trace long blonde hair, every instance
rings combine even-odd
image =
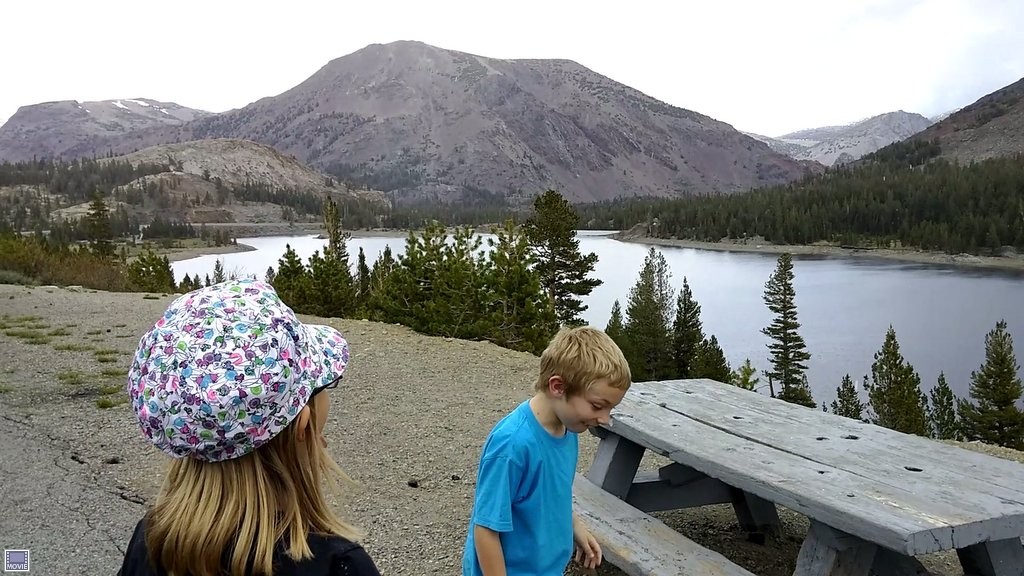
[[[146,518],[146,544],[152,564],[163,566],[169,576],[220,576],[226,559],[231,576],[255,575],[272,576],[275,545],[280,541],[289,557],[296,561],[310,558],[312,554],[307,542],[310,532],[339,535],[356,541],[363,535],[332,512],[321,486],[321,480],[327,480],[330,488],[338,488],[341,481],[352,482],[321,444],[312,424],[316,420],[315,402],[309,402],[311,426],[302,442],[298,441],[297,418],[276,437],[250,454],[222,462],[207,462],[186,458],[172,460],[155,505]]]

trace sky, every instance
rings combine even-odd
[[[436,0],[306,1],[271,2],[224,0],[157,2],[146,0],[5,0],[0,6],[0,124],[21,106],[45,101],[150,98],[214,112],[240,108],[263,97],[276,95],[303,81],[329,61],[373,44],[408,39],[494,58],[567,58],[663,101],[708,115],[745,131],[774,136],[804,128],[843,124],[899,109],[931,116],[959,108],[1024,76],[1024,0],[631,0],[627,2],[558,0],[494,2]]]

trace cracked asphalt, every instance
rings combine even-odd
[[[0,484],[0,501],[4,510],[0,517],[0,545],[5,549],[30,549],[30,574],[53,575],[115,575],[120,565],[111,565],[111,559],[122,557],[133,527],[143,512],[142,504],[128,500],[103,485],[82,465],[71,458],[66,440],[62,442],[43,434],[28,421],[11,416],[5,412],[0,419]]]

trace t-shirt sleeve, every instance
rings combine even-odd
[[[354,546],[345,553],[336,557],[332,565],[331,576],[380,576],[379,570],[365,549],[360,546]]]
[[[472,515],[473,523],[498,532],[507,532],[513,530],[512,517],[512,503],[518,490],[522,474],[522,466],[508,453],[497,453],[492,455],[485,455],[481,460],[479,467],[474,506]]]

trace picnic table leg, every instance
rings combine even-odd
[[[1010,539],[985,542],[976,544],[957,550],[962,567],[966,576],[1024,576],[1024,547],[1019,537]]]
[[[812,520],[808,533],[799,552],[794,576],[868,576],[872,567],[878,547],[874,544],[862,540],[858,538],[833,529],[817,521]]]
[[[781,523],[774,503],[742,490],[733,487],[732,491],[734,509],[741,528],[749,532],[765,532],[778,536],[781,532]]]
[[[601,429],[600,431],[594,430],[595,434],[601,438],[592,464],[586,475],[591,482],[621,499],[625,499],[632,485],[645,451],[644,447],[614,433]]]

